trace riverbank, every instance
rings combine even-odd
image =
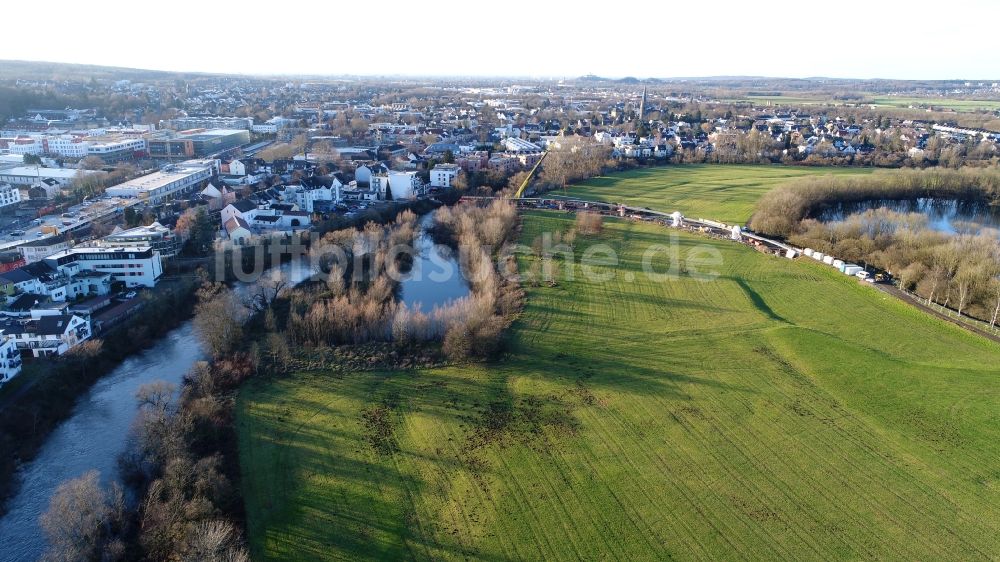
[[[8,501],[17,490],[17,475],[19,468],[32,462],[50,434],[71,415],[80,397],[127,358],[154,345],[159,339],[192,317],[198,283],[193,277],[181,277],[170,291],[157,294],[138,315],[104,334],[97,355],[79,356],[72,353],[65,357],[27,362],[23,374],[0,390],[0,517],[6,513]],[[322,232],[338,228],[359,227],[370,221],[382,224],[391,220],[404,208],[427,212],[442,204],[435,201],[421,200],[413,202],[400,202],[371,208],[355,217],[336,217],[319,225],[318,230]],[[232,258],[226,259],[225,280],[233,281]],[[197,261],[213,267],[218,257],[209,257]],[[457,198],[451,193],[442,193],[441,199],[452,202]],[[244,262],[244,269],[252,271],[255,264]],[[255,252],[245,251],[243,256],[252,260]],[[303,241],[307,246],[310,239],[306,236]],[[266,263],[268,267],[278,264]]]
[[[0,399],[3,405],[0,409],[0,516],[6,513],[6,503],[17,488],[17,475],[19,467],[32,462],[52,431],[71,415],[79,397],[128,357],[155,344],[160,338],[190,318],[193,310],[193,296],[196,285],[192,280],[177,284],[148,303],[140,313],[104,334],[97,354],[84,356],[72,353],[57,359],[36,359],[27,370],[34,371],[35,379],[22,381]]]

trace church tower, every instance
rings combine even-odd
[[[646,93],[646,87],[644,85],[638,113],[638,117],[641,121],[645,115],[645,106],[647,94]]]

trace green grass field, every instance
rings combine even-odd
[[[757,201],[764,193],[789,180],[808,176],[865,174],[872,173],[870,168],[817,168],[807,167],[699,164],[646,168],[594,178],[572,186],[564,192],[554,192],[550,194],[593,200],[615,202],[667,212],[680,211],[691,218],[707,218],[730,223],[743,223],[749,219]]]
[[[917,108],[933,107],[939,109],[948,109],[967,112],[976,111],[994,111],[1000,108],[1000,100],[981,100],[913,97],[902,97],[890,96],[873,98],[870,102],[875,105],[902,108],[912,107]]]
[[[512,331],[509,357],[495,365],[335,376],[320,371],[249,382],[240,394],[237,419],[250,540],[255,560],[648,560],[787,559],[987,560],[1000,556],[1000,347],[932,318],[819,264],[768,257],[736,244],[683,234],[677,240],[682,258],[695,249],[716,249],[722,258],[715,281],[687,275],[661,283],[640,273],[642,254],[649,245],[667,243],[671,231],[652,225],[608,220],[601,238],[621,256],[620,265],[594,267],[614,277],[601,283],[577,276],[554,287],[531,288],[525,314]],[[528,243],[541,232],[568,229],[572,216],[533,211],[525,217],[523,238]],[[578,255],[590,240],[579,237]]]
[[[886,96],[867,96],[862,99],[838,100],[828,96],[818,95],[814,96],[804,95],[761,95],[719,100],[730,103],[745,103],[749,102],[759,106],[770,104],[777,106],[807,106],[811,105],[838,106],[848,105],[855,106],[867,106],[872,105],[892,109],[923,108],[932,106],[937,109],[953,110],[960,112],[988,112],[1000,109],[1000,100],[995,99],[989,100],[964,99],[960,98],[941,98]]]

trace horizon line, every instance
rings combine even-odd
[[[209,71],[201,70],[173,70],[90,63],[67,62],[61,61],[17,59],[0,59],[0,64],[9,63],[44,64],[101,68],[111,70],[149,72],[153,73],[268,78],[348,78],[371,79],[399,78],[412,79],[426,78],[435,79],[525,79],[547,81],[554,81],[591,79],[595,81],[617,81],[631,79],[642,81],[675,81],[753,79],[819,81],[823,80],[877,82],[999,82],[1000,78],[905,78],[826,76],[819,75],[806,77],[771,75],[737,74],[721,74],[694,76],[652,76],[640,77],[633,75],[612,76],[590,73],[572,76],[562,75],[465,74],[397,73],[362,74],[354,73],[300,73],[263,72],[257,73]]]

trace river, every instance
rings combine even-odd
[[[0,521],[0,562],[30,562],[38,559],[47,545],[39,523],[39,516],[45,512],[56,489],[61,483],[96,469],[106,484],[117,478],[117,459],[124,450],[130,427],[137,413],[136,391],[144,384],[162,380],[179,387],[184,376],[196,362],[205,358],[191,321],[187,321],[167,334],[152,347],[128,358],[109,374],[98,381],[77,403],[70,417],[52,432],[34,460],[19,470],[20,485],[16,495],[9,500],[8,511]],[[448,249],[436,246],[424,229],[432,222],[432,214],[426,214],[420,221],[421,233],[416,246],[417,251],[411,271],[402,282],[402,300],[411,306],[420,303],[426,308],[444,304],[468,294],[469,289]],[[285,263],[281,268],[294,284],[310,276],[310,268]]]
[[[137,412],[136,391],[146,383],[162,380],[178,386],[190,367],[205,356],[189,320],[166,335],[152,347],[128,358],[109,374],[101,379],[79,400],[70,417],[52,432],[36,457],[19,472],[20,485],[17,494],[9,500],[8,511],[0,521],[0,562],[27,562],[37,560],[45,549],[46,542],[39,525],[39,517],[48,507],[49,501],[59,484],[93,470],[97,470],[106,484],[116,477],[117,458],[123,452],[128,433]]]

